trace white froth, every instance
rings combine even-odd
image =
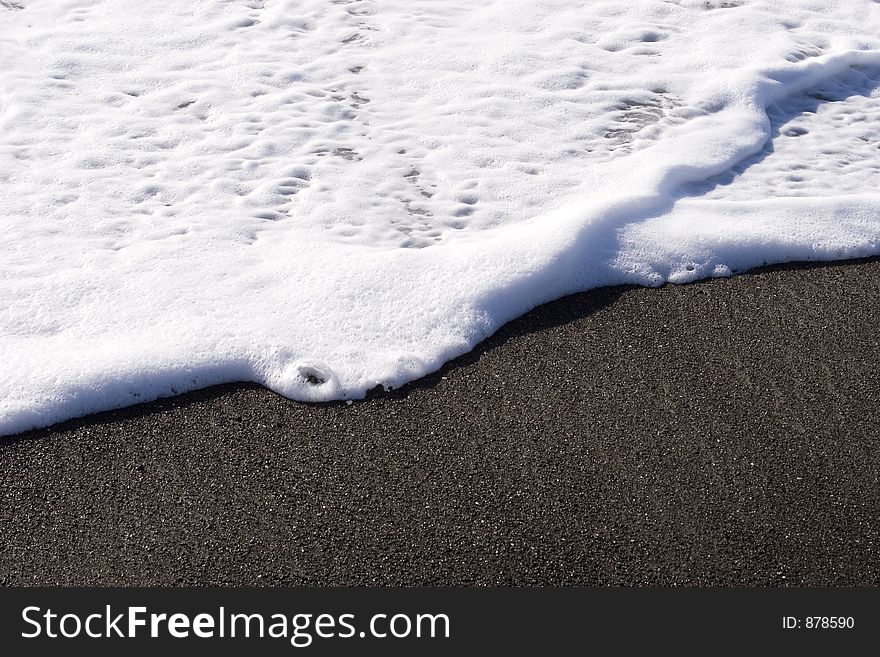
[[[0,2],[0,347],[0,434],[226,381],[253,380],[300,401],[360,398],[374,386],[398,386],[434,370],[521,313],[567,293],[607,284],[685,282],[773,262],[865,256],[880,253],[880,4],[869,0],[572,2],[568,0],[205,0],[193,3],[155,0],[20,0]]]

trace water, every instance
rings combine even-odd
[[[835,2],[644,1],[628,2],[409,0],[209,0],[198,3],[20,0],[0,4],[0,381],[0,434],[227,381],[251,379],[297,400],[358,399],[374,386],[396,387],[434,370],[535,305],[578,290],[618,283],[655,285],[723,275],[771,262],[857,257],[880,253],[880,115],[880,4],[866,0]]]

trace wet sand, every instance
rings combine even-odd
[[[0,439],[0,583],[56,585],[275,584],[284,585],[672,585],[877,585],[880,574],[880,259],[824,266],[789,266],[685,286],[656,289],[610,288],[579,294],[541,307],[503,328],[476,350],[411,386],[352,404],[308,405],[293,403],[251,384],[223,386]]]

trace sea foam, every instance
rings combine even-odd
[[[360,398],[376,385],[393,388],[433,371],[532,307],[569,293],[603,285],[682,283],[774,262],[860,257],[880,253],[880,4],[868,0],[572,2],[568,0],[207,0],[191,3],[156,0],[19,0],[0,3],[0,429],[5,434],[231,380],[257,381],[290,398],[313,401]]]

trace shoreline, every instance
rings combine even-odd
[[[876,585],[880,569],[880,257],[847,262],[782,265],[681,286],[600,288],[545,304],[502,327],[473,351],[397,391],[372,393],[363,401],[314,404],[287,401],[255,384],[228,384],[86,417],[0,439],[0,583],[7,585],[652,585]]]

